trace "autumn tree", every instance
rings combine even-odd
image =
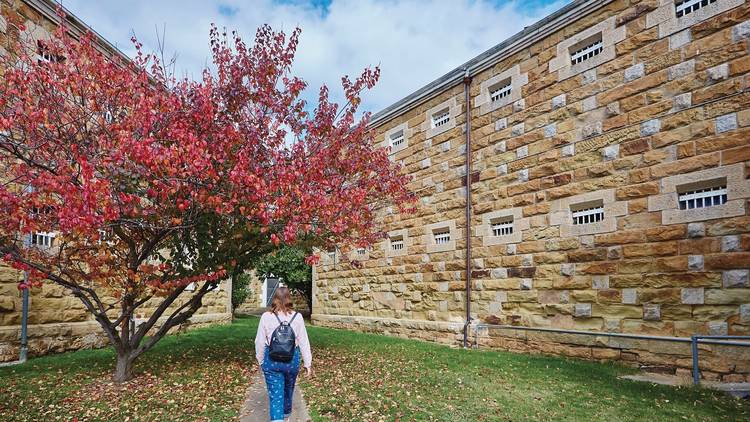
[[[263,25],[250,46],[235,34],[226,34],[212,27],[209,37],[213,64],[196,80],[173,78],[154,55],[144,53],[135,39],[137,55],[128,61],[102,54],[90,33],[75,40],[62,24],[50,41],[30,44],[20,36],[11,39],[2,58],[0,88],[0,255],[15,268],[29,272],[29,279],[18,287],[34,288],[41,283],[55,283],[80,300],[104,330],[116,353],[115,381],[122,382],[133,377],[133,363],[172,328],[188,320],[201,306],[203,297],[227,277],[277,245],[305,238],[321,245],[373,243],[383,237],[375,215],[384,206],[412,207],[406,179],[384,150],[375,146],[366,128],[368,115],[357,116],[361,93],[377,82],[379,69],[367,69],[356,79],[341,78],[346,104],[331,103],[326,86],[321,88],[314,108],[300,98],[307,84],[290,73],[300,34],[299,28],[288,36]],[[130,323],[148,301],[156,309],[136,324]],[[18,24],[7,29],[17,34],[24,29]]]

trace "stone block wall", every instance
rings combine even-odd
[[[683,18],[677,18],[672,0],[616,1],[557,26],[557,30],[522,48],[508,47],[505,55],[490,68],[474,75],[471,83],[472,187],[472,319],[487,323],[580,330],[685,337],[694,334],[750,334],[750,91],[750,4],[744,1],[719,0]],[[372,128],[376,141],[388,147],[395,127],[405,138],[392,155],[414,178],[410,187],[419,195],[418,212],[407,216],[383,209],[382,220],[390,237],[361,257],[363,268],[355,268],[325,255],[315,271],[314,323],[407,336],[416,335],[458,346],[465,315],[465,91],[459,83]],[[590,336],[534,334],[481,330],[482,344],[505,349],[566,354],[594,359],[619,359],[636,364],[689,368],[689,350],[663,342],[592,342]],[[750,374],[748,350],[731,352],[706,347],[708,375],[736,380]],[[679,197],[711,188],[724,189],[713,206],[680,209]],[[571,57],[587,45],[601,45],[600,53],[578,64]],[[510,85],[512,94],[492,101],[500,86]],[[582,213],[599,214],[586,224],[577,219]],[[449,232],[451,241],[438,243],[435,234]],[[503,224],[513,226],[513,233],[495,234]]]
[[[102,347],[108,345],[108,339],[100,326],[85,309],[79,300],[57,285],[47,283],[38,288],[32,288],[30,292],[28,329],[29,357],[85,348]],[[18,359],[20,344],[22,296],[16,285],[21,276],[20,272],[0,264],[0,362]],[[207,294],[203,300],[203,305],[187,323],[173,329],[174,332],[216,323],[230,323],[232,318],[231,305],[231,281],[223,281],[218,290]],[[136,324],[148,318],[160,302],[150,300],[140,308],[136,318]],[[174,310],[186,301],[188,291],[169,308]],[[164,315],[169,315],[169,310]]]

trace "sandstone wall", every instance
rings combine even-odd
[[[58,286],[51,284],[45,284],[40,288],[31,289],[29,305],[29,355],[34,356],[83,348],[104,346],[108,342],[101,328],[85,310],[81,302]],[[29,36],[33,39],[42,39],[54,31],[55,25],[51,18],[55,18],[55,3],[44,0],[30,2],[1,0],[0,5],[0,54],[5,54],[5,46],[9,37],[18,39],[19,35],[18,29],[10,26],[8,17],[13,16],[25,24],[23,37]],[[21,293],[16,286],[23,276],[18,272],[0,263],[0,362],[18,359],[20,343]],[[206,324],[231,322],[231,282],[225,280],[218,291],[207,294],[203,301],[204,305],[190,321],[177,329],[181,330]],[[143,305],[137,319],[148,318],[159,302],[153,301]],[[109,45],[102,44],[101,49],[111,54],[116,54]],[[184,302],[178,300],[172,307],[177,307]],[[72,24],[74,30],[79,27]]]
[[[28,327],[29,357],[85,348],[102,347],[108,345],[108,340],[100,326],[84,308],[79,300],[57,285],[49,283],[30,290]],[[18,359],[20,343],[22,296],[17,287],[17,281],[21,276],[18,272],[0,264],[0,362]],[[230,298],[231,281],[223,281],[218,290],[207,294],[203,300],[203,305],[187,323],[173,329],[174,332],[215,323],[230,323],[232,318]],[[136,318],[136,324],[148,318],[159,303],[158,301],[149,301],[140,308]],[[175,309],[187,300],[187,292],[168,309]],[[170,315],[168,310],[164,315]]]
[[[748,212],[750,160],[750,56],[750,4],[740,0],[720,0],[684,18],[678,18],[671,0],[627,1],[613,1],[499,61],[493,67],[474,76],[471,86],[472,142],[472,317],[479,321],[500,324],[684,337],[694,334],[750,334],[750,216]],[[465,316],[465,100],[460,83],[374,129],[376,140],[384,145],[404,134],[393,155],[414,178],[411,186],[421,197],[416,215],[398,215],[387,209],[383,217],[390,237],[360,257],[364,266],[358,270],[324,255],[315,272],[314,322],[321,325],[358,329],[458,344]],[[482,329],[479,334],[481,344],[505,349],[559,353],[595,359],[621,359],[635,364],[687,368],[689,352],[683,345],[663,342],[614,341],[588,336],[544,334]],[[705,347],[707,376],[738,380],[750,374],[750,353]],[[727,195],[722,205],[683,210],[678,207],[678,195],[716,185],[726,185]],[[602,206],[604,218],[591,224],[573,224],[574,213]],[[572,53],[601,40],[601,52],[593,58],[573,65]],[[512,220],[513,234],[494,236],[493,225]],[[493,102],[489,91],[511,85],[511,94]],[[431,119],[448,112],[450,120],[436,128]],[[434,235],[449,232],[450,241],[437,243]],[[392,243],[402,241],[404,249],[394,250]]]

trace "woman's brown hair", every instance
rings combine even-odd
[[[285,286],[279,286],[276,290],[273,296],[272,301],[270,308],[271,312],[276,313],[288,313],[293,311],[294,309],[289,288]]]

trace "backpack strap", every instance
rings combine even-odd
[[[291,326],[291,324],[295,318],[297,316],[298,312],[295,312],[292,318],[290,319],[289,323]]]
[[[282,322],[278,316],[278,313],[277,315],[274,311],[273,313],[280,325],[282,325]]]

